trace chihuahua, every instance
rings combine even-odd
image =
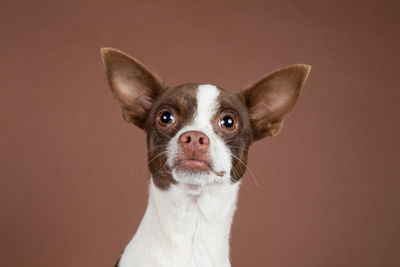
[[[282,127],[284,120],[294,107],[304,83],[310,71],[310,66],[302,64],[293,65],[279,70],[267,75],[257,82],[240,92],[233,92],[211,84],[187,83],[173,87],[167,86],[137,60],[120,51],[110,48],[102,48],[101,53],[109,85],[115,98],[119,102],[124,120],[134,124],[147,133],[148,165],[150,173],[148,206],[136,233],[126,247],[116,266],[124,267],[231,267],[229,256],[229,241],[232,219],[235,212],[240,183],[247,167],[247,158],[249,146],[254,142],[268,136],[276,136]]]

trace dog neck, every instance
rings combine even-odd
[[[150,185],[148,206],[144,217],[136,234],[125,250],[119,266],[123,267],[128,266],[230,266],[229,257],[229,238],[232,219],[236,206],[239,184],[219,184],[195,186],[176,184],[165,190],[158,189],[151,181]]]

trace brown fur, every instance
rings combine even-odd
[[[196,97],[198,84],[189,83],[169,88],[163,86],[161,81],[147,70],[142,64],[125,54],[115,49],[106,48],[102,50],[103,61],[106,67],[107,78],[115,97],[120,103],[124,119],[145,130],[147,134],[148,157],[149,167],[155,185],[159,188],[165,190],[172,184],[176,183],[166,165],[166,157],[165,152],[167,143],[181,128],[192,120],[197,107]],[[237,94],[221,88],[219,96],[217,100],[220,105],[216,115],[211,122],[214,126],[214,132],[225,142],[233,155],[232,160],[231,181],[238,182],[244,174],[247,162],[248,149],[252,142],[267,136],[275,136],[283,126],[283,121],[293,108],[297,100],[303,85],[310,71],[310,67],[306,65],[293,65],[269,74],[247,89]],[[156,121],[160,111],[165,108],[175,116],[175,122],[169,127],[163,127]],[[237,123],[233,129],[225,129],[218,126],[218,122],[228,113]]]
[[[218,113],[222,113],[226,111],[232,112],[237,118],[238,122],[238,126],[235,132],[231,133],[224,132],[220,127],[215,127],[215,130],[225,142],[233,155],[236,155],[232,159],[232,163],[231,178],[233,182],[237,182],[243,176],[246,169],[247,161],[247,157],[249,146],[253,142],[251,125],[247,107],[245,105],[244,100],[240,94],[236,94],[224,89],[220,88],[220,93],[218,99],[220,106]]]
[[[311,67],[307,65],[297,64],[279,70],[267,75],[259,81],[242,92],[250,113],[253,136],[256,141],[266,136],[273,136],[277,135],[283,124],[283,121],[287,115],[291,112],[297,100],[303,85],[309,74]]]
[[[197,105],[196,101],[197,85],[193,84],[186,84],[166,89],[164,93],[155,101],[148,115],[146,126],[148,153],[149,168],[152,174],[155,185],[162,189],[167,189],[171,183],[175,183],[175,181],[170,174],[170,170],[165,166],[166,158],[166,154],[159,155],[165,151],[168,142],[182,127],[190,122],[193,118]],[[176,125],[173,127],[163,128],[158,125],[156,117],[158,115],[158,111],[164,107],[168,107],[176,118]]]
[[[130,122],[143,129],[145,125],[146,116],[152,105],[153,99],[157,98],[164,88],[161,81],[153,74],[146,69],[140,62],[118,50],[110,48],[102,48],[101,51],[103,62],[106,68],[106,73],[110,87],[115,97],[121,105],[122,114],[125,121]],[[130,90],[123,90],[122,83],[125,87],[129,87]]]

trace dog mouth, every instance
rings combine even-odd
[[[184,160],[180,160],[177,165],[177,168],[181,168],[194,172],[208,172],[210,169],[210,164],[205,161],[192,159],[182,159]]]
[[[217,176],[221,177],[225,175],[225,171],[215,171],[210,162],[202,160],[192,159],[180,159],[174,165],[173,169],[181,170],[190,172],[195,173],[207,173],[212,172],[216,174]]]

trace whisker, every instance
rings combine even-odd
[[[239,141],[246,140],[245,138],[235,138],[237,139],[233,139],[225,142],[226,144],[227,142],[227,144],[235,141]]]
[[[162,171],[163,172],[165,172],[165,168],[167,167],[167,162],[166,160],[163,166]],[[171,171],[171,173],[172,173],[172,172]]]
[[[173,138],[172,137],[162,132],[158,132],[167,137],[168,137],[169,140]]]
[[[167,151],[164,151],[160,153],[154,157],[150,160],[149,159],[148,165],[154,160],[159,157],[167,153]]]
[[[236,173],[237,177],[238,178],[239,178],[239,174],[235,167],[233,166],[232,165],[232,170]],[[248,186],[243,183],[241,183],[241,187],[242,185],[245,189],[246,187],[246,190],[249,190]]]
[[[229,145],[226,147],[231,148],[237,148],[241,150],[249,152],[248,151],[248,150],[240,146],[229,146]]]
[[[237,179],[239,178],[239,174],[235,167],[233,166],[232,165],[232,170],[237,174],[234,176],[237,176],[233,178]]]
[[[155,151],[161,148],[168,147],[168,144],[164,145],[160,145],[156,146],[153,150],[149,150],[148,153],[154,152]]]
[[[232,156],[236,158],[240,162],[247,168],[253,179],[253,182],[254,180],[256,186],[258,186],[258,183],[256,178],[250,169],[241,159],[236,156],[232,154]]]

